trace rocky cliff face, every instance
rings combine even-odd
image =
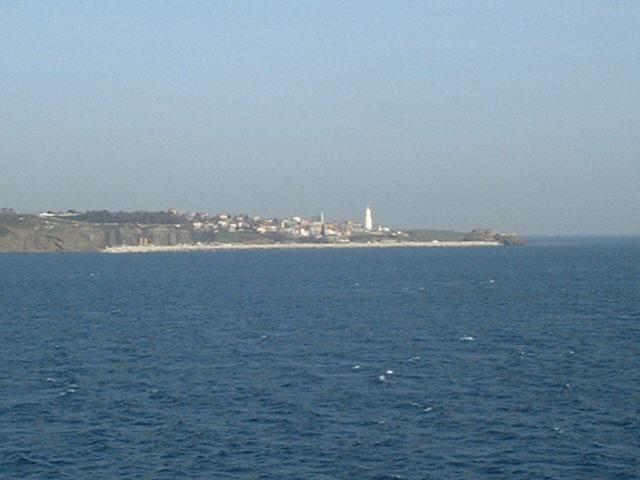
[[[189,244],[194,243],[193,233],[190,229],[172,226],[136,226],[126,225],[124,226],[103,226],[106,237],[106,246],[125,246],[146,244],[161,245],[165,246],[181,244]]]
[[[42,218],[31,215],[5,215],[0,218],[0,252],[45,252],[68,251],[99,251],[108,246],[123,246],[147,244],[164,245],[173,245],[194,243],[193,233],[190,228],[167,225],[146,225],[142,226],[130,225],[95,224],[56,218]]]
[[[282,241],[282,238],[266,237],[253,232],[226,233],[214,235],[210,232],[195,231],[189,226],[164,224],[160,225],[113,223],[91,223],[87,221],[76,221],[71,218],[43,217],[10,213],[12,214],[0,214],[0,252],[33,252],[100,251],[107,247],[150,245],[165,246],[172,246],[184,244],[207,243],[213,241],[257,243],[269,243],[275,241]],[[407,235],[407,241],[480,241],[499,242],[506,245],[516,245],[524,243],[518,236],[500,234],[491,229],[478,229],[466,234],[452,231],[422,230],[410,231]],[[353,241],[371,241],[371,237],[364,237]],[[375,237],[379,240],[384,238]]]

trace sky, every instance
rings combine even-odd
[[[375,221],[396,227],[468,230],[479,226],[523,234],[640,234],[640,3],[635,1],[299,1],[54,1],[0,0],[0,206],[27,212],[74,209],[230,211],[278,217],[324,213],[326,218],[361,218],[370,203]]]

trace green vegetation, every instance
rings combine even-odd
[[[350,236],[350,241],[358,243],[375,242],[393,240],[397,239],[389,234],[375,234],[364,232],[359,233],[355,233]]]
[[[25,214],[20,214],[10,211],[6,209],[2,209],[0,212],[0,226],[6,228],[7,226],[15,228],[31,228],[35,226],[38,222],[37,216]]]
[[[461,241],[465,238],[465,233],[456,232],[452,230],[439,230],[420,229],[416,230],[411,230],[405,231],[407,237],[406,239],[410,241],[422,242],[443,241]]]
[[[221,230],[216,232],[212,241],[224,243],[270,243],[291,241],[285,236],[277,233],[261,234],[255,231],[240,231],[232,232]]]
[[[180,223],[185,218],[161,211],[157,212],[138,211],[132,212],[110,212],[105,209],[100,211],[88,211],[74,216],[73,220],[82,222],[99,223],[130,224],[149,224],[164,225]]]
[[[0,211],[0,223],[5,225],[10,224],[14,224],[19,223],[20,219],[19,215],[12,211],[8,209],[3,209],[1,210]]]

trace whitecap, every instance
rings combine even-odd
[[[361,367],[358,363],[357,365],[355,365],[351,368],[355,370],[362,368]]]
[[[385,373],[388,375],[393,375],[394,373],[391,369],[387,369]]]
[[[383,382],[386,380],[386,376],[384,375],[380,375],[379,374],[378,379]]]
[[[462,338],[461,336],[459,340],[464,341],[474,341],[474,338],[471,336],[463,336]]]
[[[424,408],[423,411],[425,412],[429,412],[433,410],[433,407],[426,407],[428,408]]]
[[[46,380],[48,382],[53,382],[57,381],[55,379],[51,377],[47,377]]]

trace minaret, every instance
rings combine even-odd
[[[373,229],[372,213],[371,208],[367,205],[365,212],[365,229],[369,231]]]

